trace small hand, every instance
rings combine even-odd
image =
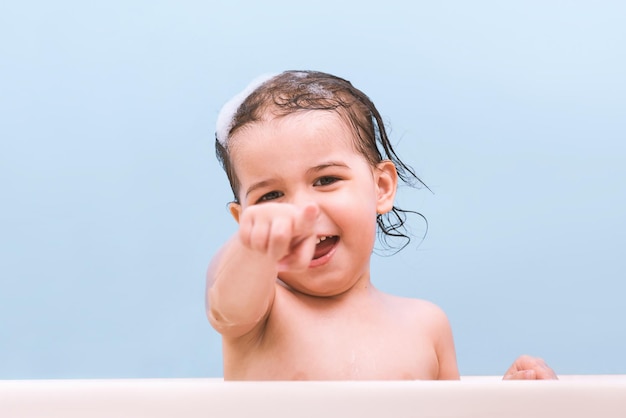
[[[312,202],[301,207],[286,203],[264,203],[252,206],[243,211],[239,225],[239,235],[243,245],[255,251],[266,255],[276,262],[278,271],[302,270],[307,268],[313,256],[316,242],[315,225],[319,212],[319,207]]]
[[[554,371],[547,365],[543,359],[525,355],[520,356],[506,372],[502,380],[537,380],[558,379],[558,378]]]

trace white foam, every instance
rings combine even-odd
[[[257,77],[244,89],[229,100],[221,109],[218,115],[216,125],[216,133],[218,141],[225,147],[228,138],[228,134],[232,128],[233,118],[238,109],[248,96],[264,83],[279,74],[273,73],[271,74],[264,74]]]
[[[332,94],[329,90],[322,86],[318,84],[311,84],[307,86],[307,91],[312,95],[323,98],[328,99],[332,98]]]

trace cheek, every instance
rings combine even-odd
[[[370,239],[376,228],[376,208],[375,199],[372,193],[360,194],[345,196],[339,199],[335,199],[330,214],[346,228],[351,228],[351,234],[360,239]]]

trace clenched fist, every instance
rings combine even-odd
[[[252,250],[266,255],[277,263],[278,272],[305,270],[313,258],[316,242],[315,224],[319,213],[319,207],[314,203],[298,206],[287,203],[268,203],[250,206],[243,211],[239,220],[239,237],[243,245]]]

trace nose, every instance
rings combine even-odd
[[[315,204],[315,200],[311,193],[306,190],[302,189],[297,189],[299,190],[294,190],[291,194],[288,199],[289,203],[293,204],[299,207],[303,207],[311,204]]]
[[[306,190],[300,190],[293,192],[288,200],[292,204],[303,209],[309,207],[314,207],[317,213],[316,219],[317,217],[318,219],[321,211],[319,203],[318,202],[314,195]]]

